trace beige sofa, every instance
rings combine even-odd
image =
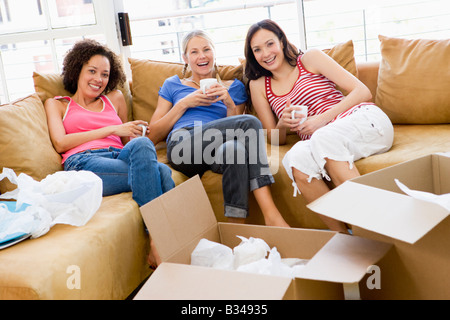
[[[99,210],[85,226],[79,228],[57,224],[43,237],[22,242],[12,247],[0,251],[0,299],[125,299],[150,273],[146,261],[148,241],[138,207],[129,193],[104,198]],[[370,172],[427,154],[437,152],[450,151],[450,75],[446,64],[450,56],[450,40],[437,41],[421,40],[413,41],[381,37],[382,61],[375,63],[354,63],[352,41],[334,47],[326,52],[348,70],[360,78],[372,91],[374,101],[385,110],[395,125],[395,138],[393,147],[389,152],[357,161],[356,165],[362,174]],[[49,139],[43,103],[49,97],[65,94],[59,75],[47,75],[34,73],[36,93],[13,103],[0,107],[0,170],[4,167],[12,168],[18,173],[24,172],[38,180],[61,169],[60,157],[53,148]],[[176,73],[181,74],[182,64],[130,59],[132,72],[131,91],[127,84],[123,91],[130,109],[129,118],[149,121],[156,106],[157,93],[164,79]],[[281,160],[286,152],[298,139],[296,135],[290,135],[286,145],[276,148],[268,147],[269,158],[276,183],[271,188],[276,203],[288,223],[293,227],[314,228],[325,228],[315,214],[307,209],[301,196],[293,197],[291,182],[281,166]],[[224,221],[220,175],[208,172],[201,178],[219,221]],[[243,78],[243,66],[220,66],[220,72],[223,79]],[[255,201],[252,196],[249,223],[261,224],[263,220]],[[78,272],[80,289],[69,286],[74,271]],[[167,162],[164,143],[157,146],[160,161]],[[182,174],[173,170],[173,179],[178,184],[188,179]],[[0,181],[0,193],[15,188],[6,181]]]

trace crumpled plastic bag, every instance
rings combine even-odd
[[[258,260],[263,259],[267,256],[267,253],[271,250],[268,244],[264,240],[257,238],[250,237],[249,239],[245,238],[246,237],[236,236],[242,240],[240,244],[233,249],[234,257],[234,264],[235,270],[241,266]]]
[[[232,249],[224,245],[205,239],[201,239],[199,243],[191,254],[191,264],[199,266],[211,267],[216,269],[229,270],[233,270],[234,257],[233,254]]]
[[[305,266],[308,260],[291,258],[282,259],[276,247],[273,247],[270,251],[269,255],[267,259],[264,258],[241,266],[236,269],[237,271],[250,273],[271,275],[287,277],[293,278],[299,274],[301,268]]]
[[[309,260],[294,258],[286,258],[282,259],[276,247],[270,249],[269,245],[262,239],[254,238],[247,238],[236,236],[243,241],[232,250],[228,247],[222,244],[210,241],[206,239],[202,239],[194,250],[191,255],[191,264],[201,266],[210,267],[218,269],[233,270],[244,272],[288,277],[293,278],[301,275],[302,270]]]
[[[2,234],[13,233],[19,231],[31,234],[32,238],[37,238],[47,233],[55,224],[66,224],[74,226],[81,226],[86,224],[97,211],[101,204],[103,188],[102,180],[91,171],[60,171],[48,176],[39,182],[24,173],[17,176],[12,169],[4,168],[0,176],[0,180],[6,178],[18,186],[16,190],[0,195],[0,199],[16,200],[18,209],[25,204],[29,206],[23,211],[16,213],[2,211],[2,218],[9,223],[8,227],[3,229]],[[14,219],[5,215],[15,215]]]
[[[398,180],[399,179],[394,179],[394,180],[399,188],[406,194],[416,199],[425,201],[435,203],[441,206],[447,210],[450,211],[450,193],[443,194],[441,195],[437,195],[432,193],[415,190],[410,189],[405,185]]]

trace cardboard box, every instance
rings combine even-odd
[[[329,231],[302,229],[295,229],[225,223],[218,223],[198,175],[140,208],[142,215],[163,262],[140,291],[135,299],[203,299],[207,297],[221,299],[236,298],[255,299],[341,299],[345,297],[343,287],[349,287],[360,282],[367,274],[367,269],[379,261],[392,246],[388,244],[358,237],[344,235]],[[266,275],[252,275],[234,271],[223,271],[190,266],[190,255],[202,238],[227,245],[231,249],[240,243],[238,236],[251,237],[264,239],[271,248],[276,247],[283,258],[293,258],[310,259],[301,277],[294,280]]]
[[[366,175],[345,183],[309,205],[310,210],[353,225],[354,234],[365,238],[392,243],[395,248],[378,263],[381,269],[381,289],[362,293],[363,296],[378,299],[450,299],[450,224],[449,211],[440,205],[410,197],[401,192],[394,179],[398,180],[412,190],[422,191],[440,195],[450,193],[450,158],[443,154],[432,154]]]

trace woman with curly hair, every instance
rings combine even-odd
[[[141,206],[154,199],[175,186],[168,166],[158,162],[155,147],[151,140],[143,135],[148,135],[147,123],[141,120],[127,121],[127,106],[122,93],[115,88],[123,85],[126,79],[120,60],[117,55],[108,48],[93,40],[84,40],[75,44],[64,59],[62,76],[65,89],[71,93],[71,97],[57,97],[49,99],[45,102],[45,107],[51,139],[56,151],[62,154],[62,162],[65,170],[85,170],[95,172],[103,181],[103,197],[124,192],[132,192],[133,199]]]

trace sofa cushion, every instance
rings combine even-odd
[[[362,175],[368,173],[378,170],[433,153],[446,152],[450,151],[450,124],[438,124],[434,125],[394,125],[394,143],[390,151],[382,154],[374,155],[364,159],[358,160],[355,164]]]
[[[329,49],[322,50],[326,53],[345,69],[356,77],[358,77],[358,74],[356,64],[354,57],[354,51],[353,40],[346,41],[348,42],[338,44],[333,47]],[[341,91],[345,96],[349,93],[339,86],[336,88]]]
[[[46,176],[62,169],[61,162],[61,157],[54,149],[50,139],[47,124],[47,120],[43,104],[37,94],[34,94],[6,105],[0,106],[0,171],[4,167],[13,169],[17,174],[24,173],[39,181],[46,177]],[[3,179],[0,183],[0,192],[3,193],[15,189],[16,185],[11,184],[7,179]]]
[[[381,49],[382,59],[380,64],[377,93],[375,101],[387,114],[394,124],[429,124],[450,123],[450,70],[448,66],[450,54],[450,39],[442,40],[429,40],[423,39],[411,40],[379,36],[381,43]]]
[[[33,78],[35,90],[39,97],[44,104],[47,99],[57,96],[72,96],[69,92],[65,90],[63,84],[61,75],[54,73],[47,74],[36,72],[33,73]],[[132,112],[132,101],[129,82],[125,82],[124,86],[118,89],[123,93],[128,109],[128,119],[131,120],[133,119]]]
[[[354,58],[354,48],[353,41],[349,39],[349,41],[335,45],[334,47],[328,49],[324,49],[323,52],[327,53],[331,57],[337,62],[344,68],[352,74],[357,77],[358,75],[357,71],[356,62]]]

